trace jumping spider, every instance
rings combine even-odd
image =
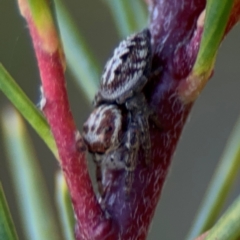
[[[125,166],[124,162],[120,156],[116,158],[116,153],[121,154],[120,150],[119,152],[121,142],[123,138],[124,133],[123,126],[123,115],[121,111],[117,105],[109,104],[103,104],[93,110],[83,127],[83,136],[84,140],[87,145],[89,152],[93,154],[93,158],[97,166],[96,171],[98,186],[101,196],[103,192],[102,185],[102,172],[106,169],[123,169]]]
[[[126,180],[126,192],[129,192],[134,170],[136,165],[136,155],[139,148],[139,144],[140,140],[139,131],[135,122],[130,122],[128,118],[128,114],[117,105],[111,104],[103,104],[93,110],[83,127],[83,136],[84,140],[87,145],[89,152],[93,154],[93,158],[97,166],[96,172],[99,191],[101,195],[103,195],[102,180],[102,172],[107,169],[113,169],[115,170],[126,169],[127,173]],[[129,160],[135,161],[134,163],[130,163]]]
[[[145,154],[145,161],[148,165],[150,161],[150,150],[151,146],[148,120],[151,113],[148,107],[145,97],[141,91],[150,77],[151,64],[152,60],[151,43],[151,36],[149,30],[146,29],[138,33],[131,35],[127,39],[122,41],[114,51],[113,55],[105,66],[101,80],[100,87],[95,97],[94,103],[95,109],[85,124],[83,130],[83,136],[90,152],[94,153],[98,171],[101,164],[109,168],[113,167],[114,169],[125,168],[127,176],[126,179],[126,189],[128,193],[131,188],[134,171],[136,167],[136,155],[141,144]],[[122,116],[122,109],[126,111],[126,116]],[[109,167],[110,163],[114,163],[113,166]],[[124,125],[123,119],[127,119]],[[126,128],[123,131],[123,124]],[[101,178],[100,174],[96,175]]]

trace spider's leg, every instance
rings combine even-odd
[[[158,116],[154,110],[150,110],[149,113],[149,118],[154,124],[157,128],[161,130],[163,129],[163,125],[160,120]]]
[[[93,154],[93,161],[95,162],[96,166],[96,178],[98,189],[100,196],[104,195],[103,194],[102,176],[102,166],[101,168],[102,160],[102,156],[98,154]]]
[[[148,79],[150,79],[150,80],[155,77],[159,75],[163,72],[163,68],[164,67],[160,66],[158,68],[154,70],[150,73],[148,75]]]
[[[98,164],[96,166],[96,177],[97,181],[98,189],[100,196],[103,196],[103,191],[104,193],[102,182],[102,171],[101,166],[102,165]]]
[[[148,115],[146,117],[146,114],[139,112],[136,116],[140,131],[140,135],[141,145],[144,151],[145,157],[145,162],[148,166],[150,164],[151,154],[151,142],[149,130]]]
[[[150,111],[147,102],[143,93],[138,93],[135,97],[130,99],[126,102],[126,106],[132,114],[132,119],[135,121],[138,128],[139,133],[140,137],[140,143],[144,151],[145,155],[145,161],[147,165],[149,165],[151,156],[151,144],[149,130],[149,124],[148,122],[149,116],[151,113],[151,109]]]
[[[128,196],[131,190],[134,176],[134,171],[136,167],[137,163],[137,155],[139,147],[139,136],[136,122],[132,119],[132,115],[131,118],[129,125],[129,129],[128,129],[126,138],[125,147],[127,149],[127,153],[125,156],[125,168],[126,172],[125,183],[125,191]],[[129,115],[131,115],[130,112]]]

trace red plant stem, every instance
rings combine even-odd
[[[104,235],[111,235],[112,227],[111,222],[105,218],[105,216],[95,196],[87,167],[85,155],[86,151],[79,133],[76,128],[70,109],[65,84],[63,57],[61,53],[61,49],[57,47],[53,52],[47,51],[49,50],[39,34],[31,16],[29,9],[23,13],[26,19],[28,24],[36,55],[40,72],[43,90],[43,105],[42,109],[49,123],[59,151],[60,161],[63,172],[68,185],[77,221],[76,231],[78,240],[83,239],[95,239],[99,234]]]
[[[181,101],[177,90],[180,83],[190,74],[198,53],[199,46],[203,29],[202,25],[198,26],[197,21],[201,13],[205,7],[206,1],[202,0],[148,0],[150,12],[150,27],[153,39],[154,58],[153,59],[153,70],[158,69],[161,65],[163,69],[162,73],[149,83],[144,90],[146,96],[150,106],[155,110],[162,125],[162,129],[158,129],[152,122],[150,125],[152,160],[150,167],[145,166],[141,148],[138,157],[138,165],[135,173],[133,186],[129,197],[127,199],[124,192],[125,177],[124,172],[107,171],[103,184],[106,192],[103,201],[105,202],[106,208],[115,222],[119,225],[120,233],[113,239],[130,239],[139,240],[146,239],[150,223],[153,217],[170,164],[181,133],[192,106],[193,102],[185,104]],[[236,23],[236,19],[229,25],[229,29]],[[239,16],[240,10],[234,15]]]

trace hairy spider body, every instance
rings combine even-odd
[[[115,170],[126,169],[126,190],[130,191],[131,181],[136,164],[136,155],[139,148],[139,131],[137,128],[138,124],[128,118],[129,116],[125,114],[117,105],[111,104],[103,104],[93,110],[83,127],[83,138],[88,148],[89,152],[93,154],[93,158],[97,166],[96,172],[99,191],[103,195],[102,182],[102,172],[107,169],[113,169]]]
[[[106,168],[111,169],[121,169],[125,168],[124,158],[121,156],[123,152],[119,151],[121,142],[123,141],[123,124],[124,126],[123,117],[124,117],[122,112],[117,105],[109,104],[103,104],[98,107],[92,112],[87,120],[84,124],[83,129],[83,138],[88,148],[89,152],[93,154],[93,158],[97,166],[96,172],[98,185],[100,194],[102,191],[102,169]]]
[[[119,169],[124,167],[126,171],[126,191],[129,192],[131,188],[133,179],[133,174],[137,164],[137,155],[140,145],[141,145],[145,153],[145,161],[148,165],[150,161],[150,151],[151,145],[150,140],[148,120],[151,112],[148,107],[145,97],[142,91],[150,76],[152,58],[151,45],[151,36],[149,30],[146,29],[138,33],[131,35],[127,39],[122,41],[114,51],[112,58],[109,59],[104,69],[99,89],[95,97],[94,103],[95,109],[87,121],[84,126],[84,139],[88,146],[90,152],[94,153],[95,160],[98,164],[97,171],[99,171],[99,166],[107,168]],[[126,117],[123,117],[120,108],[127,112]],[[127,119],[126,126],[123,131],[123,119]],[[108,133],[105,129],[110,126],[112,131]]]
[[[105,66],[102,76],[99,90],[95,97],[94,105],[97,106],[102,103],[109,102],[115,102],[119,104],[124,104],[128,98],[132,97],[136,92],[140,92],[147,82],[149,75],[151,67],[152,56],[151,47],[151,36],[149,30],[145,29],[139,33],[134,34],[130,36],[125,40],[122,41],[119,45],[114,51],[113,55],[108,61]]]

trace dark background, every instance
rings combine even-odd
[[[186,126],[174,158],[163,193],[150,230],[149,240],[160,239],[169,240],[184,239],[194,217],[213,172],[223,150],[229,135],[238,117],[240,110],[240,34],[239,27],[235,27],[223,43],[218,54],[214,76],[208,84],[195,104],[190,116],[191,121]],[[36,63],[26,23],[19,14],[16,1],[0,0],[0,60],[34,103],[39,103],[39,77]],[[101,69],[119,39],[111,15],[104,1],[84,0],[67,1],[69,10],[100,64]],[[54,196],[54,178],[58,165],[52,155],[32,129],[28,127],[30,132],[48,184],[49,192]],[[71,75],[67,74],[67,85],[73,113],[79,129],[81,129],[84,121],[90,112],[90,107],[81,96]],[[0,180],[3,185],[18,231],[22,231],[14,203],[14,194],[6,164],[7,159],[3,148],[2,137],[0,137]],[[229,205],[239,193],[240,178],[227,202]],[[9,102],[0,91],[0,112]],[[2,132],[0,128],[0,136],[2,136]],[[22,235],[18,235],[23,239]]]

